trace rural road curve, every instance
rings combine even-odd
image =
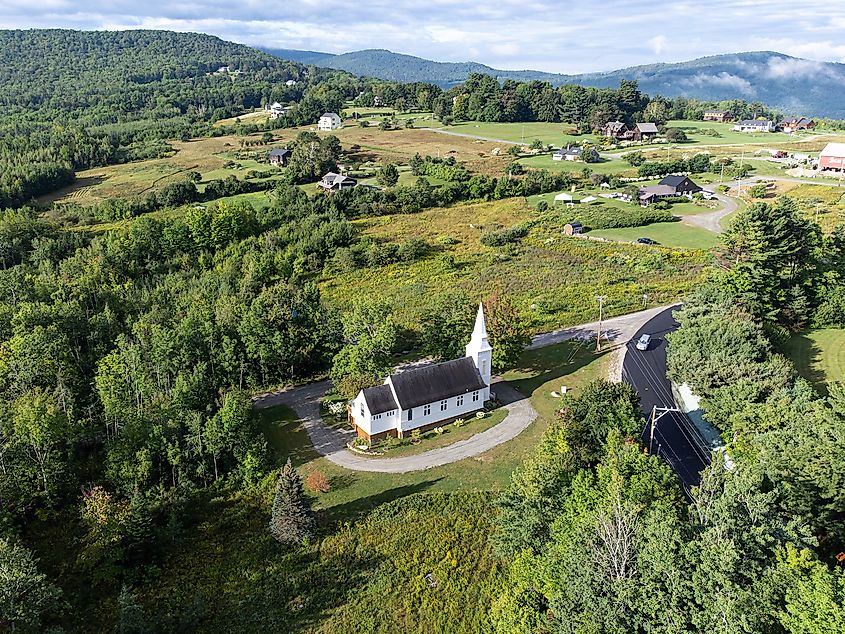
[[[718,234],[722,232],[721,220],[738,209],[738,202],[734,199],[717,193],[717,198],[722,204],[722,208],[711,213],[699,214],[694,214],[683,216],[682,222],[685,224],[696,226]]]
[[[284,404],[293,409],[302,422],[316,451],[334,463],[349,470],[389,473],[403,473],[428,469],[476,456],[516,437],[535,420],[537,413],[528,398],[504,382],[494,382],[493,389],[508,413],[503,421],[491,428],[448,446],[427,451],[416,455],[394,458],[373,458],[353,453],[345,445],[356,436],[351,429],[334,429],[325,424],[320,414],[320,401],[330,387],[330,381],[323,381],[258,396],[253,403],[258,410]],[[631,338],[644,323],[666,310],[666,306],[604,320],[602,331],[610,342],[624,342]],[[528,348],[535,349],[574,339],[589,339],[596,331],[597,321],[534,336]]]

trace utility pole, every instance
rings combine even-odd
[[[598,301],[599,307],[599,316],[596,349],[597,352],[601,350],[601,333],[602,329],[603,309],[603,302],[608,298],[602,295],[598,295],[594,297]]]
[[[654,434],[656,424],[657,416],[657,405],[653,406],[653,407],[650,425],[649,453],[651,453],[653,444]]]

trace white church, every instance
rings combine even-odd
[[[481,410],[490,397],[492,348],[489,344],[483,308],[480,304],[475,324],[465,357],[396,373],[387,377],[383,385],[362,390],[349,404],[349,417],[359,436],[373,442],[390,435],[401,438],[417,428],[423,431]]]

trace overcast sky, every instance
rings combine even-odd
[[[370,48],[382,48],[442,61],[478,61],[502,69],[532,69],[568,73],[608,70],[644,63],[682,61],[706,55],[753,50],[771,50],[822,61],[845,62],[845,7],[842,0],[816,0],[811,5],[782,0],[707,0],[689,3],[660,0],[490,0],[359,0],[352,2],[337,0],[45,0],[0,0],[0,23],[4,28],[159,29],[204,32],[249,45],[314,50],[337,53]]]

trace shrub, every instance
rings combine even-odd
[[[483,245],[493,247],[500,247],[518,241],[527,235],[530,227],[526,222],[512,227],[498,231],[486,232],[481,236],[480,240]]]
[[[457,418],[453,423],[453,427],[454,425],[457,429],[465,425],[465,420],[461,418]]]
[[[434,433],[439,436],[442,435],[445,431],[445,429],[441,426],[439,426],[434,428]]]
[[[549,206],[548,202],[545,200],[541,200],[537,205],[537,209],[538,211],[543,212],[548,210]]]
[[[311,491],[317,493],[326,493],[330,491],[331,487],[328,479],[321,471],[312,471],[307,476],[305,482],[306,487]]]

